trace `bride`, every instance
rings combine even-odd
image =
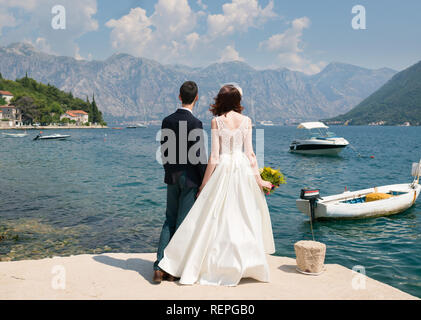
[[[181,284],[201,284],[235,286],[243,278],[252,278],[264,282],[269,282],[269,271],[266,255],[275,251],[269,211],[262,188],[271,188],[272,184],[261,179],[252,145],[252,124],[251,119],[241,114],[243,109],[241,105],[242,91],[240,87],[230,84],[222,87],[215,99],[215,104],[211,106],[211,111],[215,116],[211,123],[212,139],[211,153],[205,175],[195,203],[165,249],[163,258],[158,266],[175,277],[179,277]]]

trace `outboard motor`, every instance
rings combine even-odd
[[[316,203],[318,199],[321,199],[319,189],[301,189],[300,198],[304,200],[308,200],[310,204],[311,221],[314,221],[315,219],[315,211]]]

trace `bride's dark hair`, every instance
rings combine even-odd
[[[217,96],[214,98],[215,102],[209,110],[211,111],[214,116],[219,116],[233,110],[241,114],[244,108],[241,104],[241,95],[237,88],[231,85],[224,85],[220,90]]]

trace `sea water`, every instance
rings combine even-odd
[[[165,215],[166,187],[163,182],[164,172],[156,157],[159,144],[155,139],[159,127],[117,130],[109,129],[52,130],[47,133],[71,134],[68,141],[31,141],[38,131],[28,131],[28,138],[8,138],[0,134],[0,259],[5,260],[36,259],[56,255],[113,252],[155,252]],[[267,198],[271,216],[277,255],[295,257],[293,244],[298,240],[312,239],[309,218],[296,209],[295,201],[303,187],[320,188],[322,196],[376,186],[411,182],[411,164],[421,159],[421,127],[349,127],[331,127],[338,135],[345,137],[360,154],[348,147],[338,157],[306,156],[288,153],[289,145],[298,131],[293,127],[259,127],[264,130],[265,151],[264,155],[265,165],[281,169],[288,181]],[[415,206],[403,213],[392,216],[350,221],[318,221],[314,223],[315,239],[327,245],[326,263],[336,263],[351,268],[361,265],[368,276],[391,285],[421,298],[421,198]]]

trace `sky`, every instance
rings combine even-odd
[[[127,53],[137,57],[153,59],[163,64],[179,64],[197,67],[204,67],[216,62],[242,61],[258,69],[286,68],[310,74],[318,73],[330,62],[348,63],[372,69],[387,67],[400,71],[421,60],[421,0],[394,1],[388,0],[142,0],[0,0],[0,46],[6,46],[14,42],[28,42],[40,50],[51,54],[71,56],[77,59],[92,60],[104,60],[116,53]],[[352,12],[356,5],[360,9]]]

